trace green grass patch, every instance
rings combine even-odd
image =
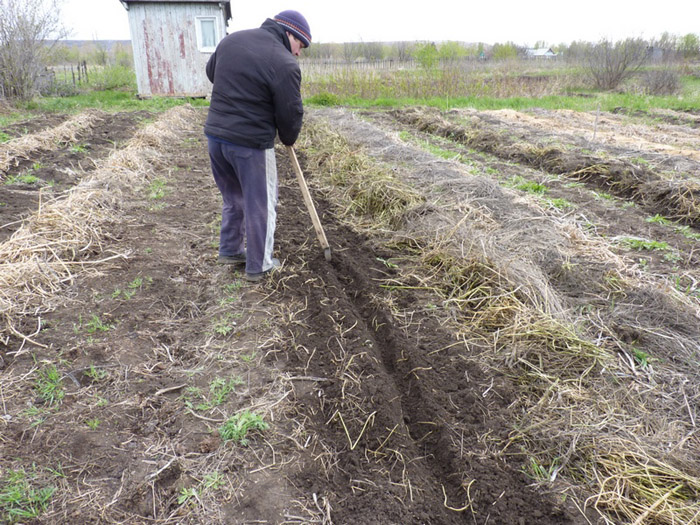
[[[126,289],[116,288],[111,295],[112,299],[116,299],[123,298],[127,300],[131,299],[137,291],[144,289],[151,285],[153,281],[152,277],[148,276],[145,277],[139,276],[127,284]]]
[[[83,375],[88,378],[93,382],[99,382],[104,380],[109,376],[109,372],[101,368],[91,365],[88,369],[83,372]]]
[[[656,215],[645,218],[646,222],[658,224],[672,228],[674,232],[680,234],[689,239],[700,240],[700,233],[694,231],[687,225],[683,225],[670,219],[664,217],[657,213]]]
[[[189,487],[183,487],[180,491],[177,501],[179,505],[186,504],[192,500],[199,500],[199,496],[219,489],[225,485],[225,477],[220,473],[215,471],[204,476],[197,486]]]
[[[148,198],[151,200],[158,200],[164,198],[166,194],[167,180],[160,178],[156,178],[148,185]]]
[[[248,433],[252,431],[262,431],[268,429],[269,425],[263,420],[262,416],[246,410],[228,419],[219,429],[219,433],[223,441],[233,441],[245,446],[249,443],[248,437]]]
[[[505,183],[506,186],[537,195],[542,195],[548,191],[548,188],[544,185],[540,183],[533,181],[529,181],[520,176],[513,177]]]
[[[28,184],[32,185],[37,183],[42,179],[30,173],[18,175],[12,175],[7,177],[3,181],[5,185]]]
[[[646,222],[664,225],[669,225],[673,222],[672,221],[658,214],[655,215],[650,217],[645,218]]]
[[[650,356],[649,354],[637,348],[632,348],[634,359],[638,365],[645,369],[649,366]]]
[[[569,209],[574,207],[574,204],[567,200],[562,198],[548,198],[544,200],[548,205],[559,210]]]
[[[633,112],[661,108],[683,111],[700,109],[700,90],[697,79],[691,76],[681,77],[681,94],[665,96],[648,96],[636,92],[624,93],[597,92],[591,89],[580,87],[585,81],[581,70],[564,68],[527,73],[528,78],[536,76],[548,85],[534,89],[532,83],[517,78],[521,71],[505,73],[501,70],[463,71],[448,68],[429,70],[419,69],[396,71],[372,70],[361,71],[348,69],[306,75],[303,95],[307,104],[320,106],[399,107],[420,105],[435,107],[443,110],[465,107],[487,110],[509,109],[524,110],[532,108],[565,109],[580,111],[610,111],[624,108]]]
[[[695,240],[700,240],[700,233],[694,231],[687,225],[674,225],[674,231],[681,234],[687,238]]]
[[[337,95],[327,92],[323,92],[307,98],[305,102],[311,105],[324,107],[331,106],[336,106],[341,105],[341,98]]]
[[[85,328],[88,333],[93,334],[99,332],[104,332],[108,331],[114,327],[113,325],[105,322],[96,314],[93,314],[89,320],[85,324]]]
[[[198,404],[196,407],[198,410],[207,411],[213,408],[221,405],[226,401],[228,397],[235,389],[235,388],[243,383],[242,379],[238,378],[234,378],[226,379],[217,377],[211,382],[209,390],[209,398],[203,403]]]
[[[23,469],[7,470],[3,473],[0,483],[0,522],[11,524],[33,520],[41,515],[46,509],[56,489],[52,486],[40,486],[35,473],[28,473]]]
[[[91,91],[67,97],[45,97],[32,100],[19,107],[19,111],[42,112],[77,112],[90,108],[95,108],[107,111],[131,111],[142,110],[156,112],[161,112],[188,103],[197,107],[207,107],[209,103],[206,99],[181,98],[169,97],[154,97],[147,99],[139,99],[134,91],[110,90],[103,91]]]
[[[214,320],[212,328],[214,333],[220,335],[225,336],[229,335],[233,331],[237,324],[236,319],[240,318],[241,314],[239,313],[234,314],[232,313],[227,313]]]
[[[660,251],[668,251],[672,248],[665,242],[634,238],[621,238],[619,242],[631,249],[637,250]]]
[[[679,111],[700,110],[700,96],[689,97],[679,96],[655,97],[629,94],[589,93],[587,97],[563,95],[552,95],[540,97],[514,97],[502,98],[486,96],[473,96],[449,98],[432,96],[424,97],[390,97],[362,98],[355,96],[341,97],[337,105],[371,108],[397,108],[411,106],[427,106],[445,110],[468,107],[480,110],[497,110],[504,109],[523,110],[538,108],[554,110],[564,109],[585,112],[598,110],[609,111],[617,110],[622,107],[630,111],[648,111],[655,108],[670,109]]]
[[[34,388],[40,399],[45,403],[49,405],[59,404],[65,396],[61,375],[58,371],[55,365],[50,365],[42,369],[37,370],[37,376],[34,384]]]

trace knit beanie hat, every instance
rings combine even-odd
[[[304,16],[300,13],[294,10],[285,10],[275,16],[273,20],[282,26],[287,31],[291,33],[303,43],[304,47],[309,47],[312,39],[309,26]]]

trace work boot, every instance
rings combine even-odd
[[[244,278],[247,282],[257,282],[261,281],[264,277],[273,271],[281,266],[280,261],[276,258],[272,258],[272,266],[267,270],[257,273],[250,273],[246,272]]]
[[[246,254],[244,253],[231,256],[223,255],[219,255],[217,261],[219,264],[245,266],[246,262]]]

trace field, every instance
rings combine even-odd
[[[210,173],[202,127],[207,109],[183,106],[160,113],[134,111],[39,115],[4,128],[8,140],[0,145],[0,521],[12,523],[529,524],[700,523],[700,438],[697,427],[700,385],[700,113],[673,111],[474,110],[308,108],[297,151],[332,249],[332,261],[325,261],[284,148],[277,150],[280,187],[276,252],[284,266],[262,285],[247,284],[236,270],[216,264],[220,200]]]

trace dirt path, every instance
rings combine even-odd
[[[682,393],[689,407],[697,406],[697,389],[685,379],[698,377],[687,353],[698,340],[696,287],[670,301],[664,294],[675,277],[697,283],[697,240],[668,225],[643,221],[646,214],[608,199],[594,199],[591,188],[551,183],[546,174],[422,133],[383,113],[365,115],[366,121],[346,111],[309,111],[309,126],[325,122],[421,191],[427,200],[393,228],[353,228],[308,148],[300,146],[301,159],[333,251],[332,262],[323,258],[285,152],[279,150],[280,193],[277,250],[284,267],[262,286],[245,285],[236,271],[215,264],[220,200],[210,174],[201,128],[205,110],[190,110],[174,136],[158,145],[159,158],[144,169],[143,182],[125,190],[116,206],[119,218],[106,225],[102,247],[79,252],[78,261],[107,260],[61,283],[61,292],[39,316],[25,315],[11,325],[28,338],[4,330],[0,343],[1,403],[0,476],[5,487],[19,479],[48,494],[37,523],[321,523],[326,524],[593,523],[625,516],[612,502],[583,505],[598,488],[593,484],[576,486],[565,476],[547,484],[532,468],[535,459],[547,468],[545,448],[558,449],[577,473],[576,439],[588,448],[587,434],[572,437],[556,426],[546,428],[532,407],[554,404],[544,372],[535,380],[527,363],[536,361],[529,341],[514,339],[506,325],[487,334],[465,331],[462,298],[447,298],[432,280],[447,267],[435,259],[428,261],[416,248],[431,227],[433,236],[450,229],[466,257],[485,230],[484,254],[506,254],[513,245],[522,248],[500,261],[503,280],[528,274],[516,261],[528,261],[547,285],[522,281],[522,290],[504,291],[500,298],[545,294],[563,321],[574,310],[582,321],[605,320],[596,344],[614,358],[601,367],[596,358],[590,368],[616,396],[633,383],[635,395],[648,396],[652,380],[658,396],[641,398],[649,409],[667,410],[664,398]],[[132,134],[143,115],[124,113],[107,117],[77,142],[91,145],[89,162],[78,162],[69,144],[22,159],[20,167],[38,162],[52,173],[76,172],[56,185],[62,190],[84,178]],[[678,448],[687,464],[697,465],[694,435],[685,402],[668,411],[669,424],[639,434],[648,443],[685,436]],[[550,182],[551,196],[567,200],[573,208],[559,209],[522,190],[497,188],[516,174]],[[662,361],[655,372],[618,362],[631,354],[626,340],[656,358],[682,360],[685,376]],[[629,236],[667,240],[675,257],[635,252],[625,244],[601,240]],[[0,209],[10,224],[31,214],[36,192],[24,201],[18,186],[4,189],[11,205]],[[258,416],[264,425],[247,435],[247,443],[223,437],[222,428],[244,414]],[[485,324],[489,295],[470,294],[468,316]],[[439,160],[416,140],[471,158],[471,165]],[[565,363],[573,376],[586,376],[588,364],[578,355]],[[579,378],[577,394],[565,387],[561,395],[567,400],[586,396],[590,385]],[[573,226],[586,220],[597,240],[583,239]],[[639,274],[639,258],[648,258],[643,286],[627,282]],[[10,522],[10,507],[0,498],[1,518]],[[491,182],[482,177],[490,169],[499,173]],[[411,134],[398,141],[398,130]],[[468,281],[471,273],[452,276]]]

